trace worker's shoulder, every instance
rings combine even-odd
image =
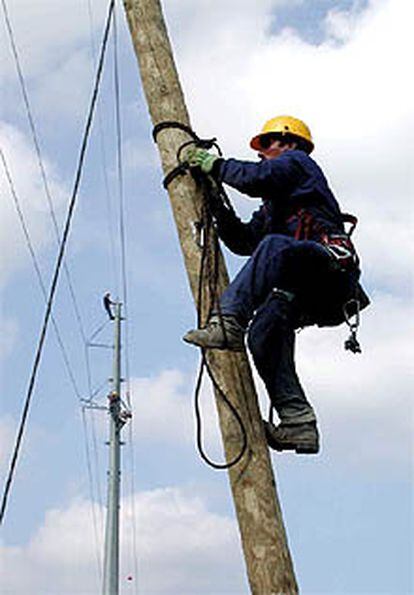
[[[287,151],[279,156],[278,160],[288,163],[289,162],[294,162],[306,164],[310,164],[314,165],[318,167],[315,161],[305,151],[297,149],[293,149]]]
[[[304,151],[295,149],[283,153],[277,160],[286,167],[313,176],[324,176],[323,170],[319,164],[308,154]]]
[[[305,152],[301,150],[294,149],[284,152],[275,159],[269,161],[270,167],[276,171],[284,171],[296,177],[297,176],[310,175],[320,169],[314,160]]]

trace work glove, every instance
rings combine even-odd
[[[204,149],[195,147],[189,147],[184,154],[184,158],[188,163],[190,167],[199,167],[203,173],[207,174],[211,173],[215,162],[219,159],[219,156],[211,153]]]

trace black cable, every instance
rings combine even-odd
[[[95,553],[97,565],[99,582],[102,582],[102,577],[103,571],[102,567],[101,550],[99,546],[99,539],[98,522],[94,498],[95,493],[94,486],[92,464],[91,455],[88,440],[88,434],[86,414],[85,407],[82,407],[81,412],[83,429],[85,437],[85,453],[88,476],[89,488],[92,501],[91,512],[92,510],[92,519],[95,543]]]
[[[0,513],[0,525],[3,521],[20,449],[30,405],[45,340],[52,307],[70,229],[80,183],[86,151],[98,94],[105,54],[114,7],[115,0],[111,0],[109,5],[108,14],[103,37],[100,56],[90,105],[80,150],[78,164],[75,176],[74,184],[58,254],[49,294],[46,310],[33,365],[16,440],[2,498]]]
[[[0,154],[3,165],[18,216],[32,260],[45,301],[47,301],[47,294],[46,289],[35,252],[20,204],[15,187],[2,150],[0,148]],[[69,378],[75,393],[80,402],[82,398],[76,382],[75,376],[71,367],[68,355],[61,336],[56,320],[51,313],[51,319]],[[84,408],[82,408],[83,414],[83,426],[85,437],[85,442],[86,456],[89,484],[93,486],[93,481],[89,450],[87,440],[87,433],[86,420],[84,416]],[[96,516],[94,506],[92,512],[95,536],[97,535]],[[102,572],[101,565],[98,564],[101,574]],[[93,501],[93,489],[91,492]]]
[[[42,159],[38,139],[25,85],[13,36],[6,11],[6,20],[8,25],[11,42],[18,72],[28,118],[32,132],[32,136],[38,159],[39,166],[55,231],[56,237],[59,244],[59,231]],[[16,190],[2,149],[0,147],[0,153],[11,194],[26,242],[44,299],[47,304],[47,291],[29,232]],[[90,453],[88,442],[88,436],[87,425],[84,406],[82,408],[82,422],[85,441],[85,452],[91,497],[92,515],[96,547],[96,553],[98,565],[98,571],[102,576],[102,565],[100,561],[100,548],[98,548],[98,538],[96,514],[94,502],[93,477]],[[69,357],[53,313],[51,313],[51,320],[66,369],[69,378],[78,401],[81,402],[82,398],[70,362]],[[65,262],[65,272],[82,337],[84,338],[83,326],[80,317],[79,310],[68,267]],[[90,375],[89,362],[87,359],[86,364],[87,368],[88,386],[90,386]],[[98,495],[100,495],[100,489],[98,484]]]
[[[118,291],[118,278],[116,260],[116,255],[114,232],[112,212],[111,201],[111,193],[109,189],[108,167],[107,164],[108,160],[105,142],[103,120],[102,115],[102,111],[99,106],[97,110],[99,139],[101,158],[100,163],[102,172],[102,176],[104,184],[104,194],[107,218],[107,224],[108,236],[110,240],[110,250],[109,248],[111,262],[113,287],[116,288],[116,294]],[[95,70],[97,66],[97,53],[94,35],[94,20],[91,0],[87,1],[90,35],[91,53]]]
[[[211,467],[217,469],[228,469],[236,465],[243,458],[248,446],[247,433],[242,418],[217,381],[211,368],[208,363],[205,350],[201,347],[201,362],[195,388],[194,400],[196,419],[196,432],[197,448],[202,459]],[[216,391],[226,404],[234,416],[240,428],[242,436],[242,445],[239,453],[231,462],[220,464],[213,461],[205,454],[202,439],[202,418],[199,400],[204,371],[205,369]],[[203,236],[198,282],[197,301],[197,327],[202,328],[203,292],[206,275],[209,290],[210,302],[207,312],[207,321],[215,307],[217,310],[225,338],[226,334],[222,318],[217,288],[218,282],[219,258],[219,248],[217,236],[214,228],[212,214],[209,207],[209,202],[214,192],[214,201],[219,200],[225,207],[231,208],[229,200],[222,186],[201,172],[193,171],[193,176],[197,184],[201,187],[204,198],[200,226]],[[176,176],[186,174],[189,170],[188,164],[181,160],[182,150],[191,145],[206,149],[216,148],[220,157],[222,153],[215,139],[202,139],[188,126],[177,121],[165,121],[157,124],[153,130],[153,138],[156,143],[158,134],[164,130],[171,128],[179,129],[188,134],[191,138],[179,147],[177,153],[177,166],[164,177],[163,184],[165,189]]]
[[[106,318],[104,323],[100,324],[100,326],[91,334],[87,340],[86,344],[88,344],[105,328],[110,321],[109,318]]]
[[[214,375],[207,361],[205,350],[201,347],[201,361],[198,375],[196,383],[194,402],[195,403],[196,425],[196,438],[198,451],[202,459],[211,467],[218,470],[226,470],[236,465],[243,457],[247,449],[247,433],[240,415],[235,407],[228,398],[225,393],[216,380]],[[202,438],[203,431],[202,428],[202,418],[199,400],[204,369],[206,369],[209,377],[215,389],[231,411],[240,427],[242,435],[242,445],[238,454],[228,463],[217,463],[211,460],[206,454],[204,450]]]
[[[248,445],[246,428],[240,415],[223,390],[217,380],[208,362],[205,349],[201,348],[201,361],[194,394],[196,421],[196,436],[197,446],[200,456],[208,465],[217,470],[224,470],[233,467],[241,460],[245,453]],[[217,463],[210,459],[204,450],[202,439],[202,418],[199,400],[204,371],[205,369],[216,391],[233,414],[241,430],[242,445],[238,454],[230,461],[226,463]],[[215,307],[217,309],[220,321],[223,326],[219,303],[217,288],[218,281],[219,249],[217,237],[213,226],[211,214],[208,207],[208,197],[209,189],[208,182],[204,176],[195,176],[202,188],[204,196],[203,213],[203,241],[198,284],[197,309],[197,325],[199,329],[202,325],[203,297],[203,290],[206,275],[209,288],[210,303],[207,312],[207,321]]]
[[[248,443],[246,430],[240,415],[235,407],[228,398],[215,377],[213,372],[207,361],[205,350],[201,348],[201,361],[194,394],[194,401],[196,420],[196,440],[199,453],[202,459],[212,468],[221,470],[228,469],[236,465],[243,457],[247,449]],[[221,464],[211,460],[205,453],[202,440],[202,418],[199,400],[204,371],[205,369],[216,391],[226,404],[234,416],[240,428],[242,436],[242,445],[239,453],[230,462]],[[226,337],[217,290],[219,266],[219,248],[217,235],[214,229],[212,214],[209,208],[209,201],[214,190],[214,199],[221,201],[224,205],[229,206],[229,200],[221,185],[217,184],[209,177],[199,172],[192,172],[196,182],[201,188],[204,198],[202,209],[201,229],[203,234],[203,238],[198,283],[197,308],[197,327],[202,328],[203,290],[206,276],[209,290],[210,303],[207,309],[207,321],[216,307],[225,338]],[[215,139],[202,139],[190,128],[178,122],[169,121],[160,123],[154,128],[153,135],[155,141],[159,132],[168,128],[178,128],[188,133],[191,139],[180,146],[177,152],[178,166],[166,176],[163,183],[165,188],[178,175],[187,173],[188,167],[186,163],[181,161],[181,156],[184,149],[191,145],[202,148],[209,149],[215,147],[221,157],[222,153]]]

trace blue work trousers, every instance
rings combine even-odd
[[[291,237],[272,233],[262,240],[253,254],[224,292],[220,300],[222,314],[235,316],[242,325],[248,327],[248,345],[251,352],[257,369],[266,386],[271,402],[284,425],[315,421],[315,414],[305,395],[296,372],[294,358],[295,334],[304,305],[321,307],[325,301],[329,303],[329,291],[334,281],[332,258],[327,250],[318,242],[297,240]],[[332,294],[338,299],[338,290]],[[296,297],[290,300],[290,293]],[[284,291],[278,293],[275,288]]]

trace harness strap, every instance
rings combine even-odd
[[[299,220],[298,225],[295,232],[295,239],[298,240],[302,239],[305,240],[309,239],[313,225],[313,215],[309,212],[304,209],[300,209],[297,214]]]
[[[341,218],[343,223],[348,223],[352,224],[348,232],[346,232],[346,234],[349,238],[351,236],[358,222],[358,221],[357,217],[351,214],[347,213],[341,213]]]
[[[359,327],[360,321],[360,303],[357,298],[353,298],[344,304],[343,310],[345,321],[350,330],[350,337],[346,340],[344,345],[345,349],[350,351],[355,354],[357,353],[361,353],[362,350],[357,338],[357,332]],[[351,318],[355,317],[353,321]]]
[[[294,238],[298,240],[302,239],[304,240],[308,240],[313,230],[314,231],[321,234],[321,237],[332,235],[326,232],[326,230],[322,224],[314,220],[313,214],[303,208],[301,208],[287,220],[287,223],[291,222],[294,218],[298,217],[298,225],[295,231]],[[343,234],[349,239],[354,231],[358,221],[357,217],[348,213],[341,213],[340,215],[342,224],[350,223],[350,229]],[[332,234],[338,237],[342,234]]]

